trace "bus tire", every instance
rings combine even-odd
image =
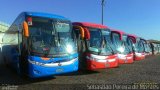
[[[19,65],[20,69],[19,67],[20,71],[20,75],[21,77],[26,79],[27,78],[28,78],[27,74],[28,76],[28,63],[27,59],[24,58],[26,58],[24,54],[20,57],[19,61]]]

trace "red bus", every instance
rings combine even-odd
[[[137,60],[135,61],[140,60],[141,60],[145,59],[145,55],[143,42],[142,42],[141,38],[134,35],[128,35],[131,40],[132,40],[133,44],[134,56],[134,60]]]
[[[117,45],[116,46],[116,49],[118,53],[118,59],[120,64],[126,64],[124,63],[128,64],[133,63],[133,52],[130,45],[131,45],[131,41],[128,41],[128,37],[127,34],[124,33],[124,32],[116,30],[112,30],[111,32],[111,36],[113,44]]]
[[[110,35],[111,31],[106,26],[98,24],[83,22],[75,22],[73,23],[72,23],[74,27],[73,28],[75,32],[78,39],[78,48],[80,59],[79,66],[80,64],[79,68],[82,69],[92,70],[101,69],[115,67],[119,66],[118,65],[117,54],[115,53],[114,52],[111,45],[112,45]]]

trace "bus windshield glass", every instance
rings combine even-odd
[[[129,47],[130,51],[132,51],[133,53],[134,49],[134,42],[132,38],[127,38],[127,43]]]
[[[27,24],[29,25],[30,39],[29,37],[30,45],[31,49],[30,50],[32,54],[48,55],[57,56],[73,53],[74,50],[76,50],[76,46],[75,45],[73,37],[72,39],[71,30],[71,26],[70,21],[66,21],[57,19],[51,19],[35,17],[32,17],[32,23]]]
[[[130,52],[126,42],[125,42],[127,38],[125,37],[127,36],[122,36],[122,40],[120,40],[120,34],[116,33],[114,33],[112,34],[113,40],[113,42],[116,46],[117,52],[121,54],[128,54]]]
[[[102,52],[101,53],[105,55],[110,55],[114,52],[113,48],[115,48],[113,44],[112,43],[111,39],[110,32],[109,30],[102,30],[102,34],[103,38],[104,38],[102,42],[104,42],[101,44],[104,44],[102,48]]]
[[[135,45],[135,51],[140,53],[144,52],[144,46],[142,40],[139,39],[141,38],[137,38],[136,42],[137,42]]]
[[[146,44],[148,52],[152,52],[151,47],[149,43],[147,43],[147,46]]]
[[[132,52],[133,51],[132,47],[133,43],[132,44],[131,38],[130,40],[126,34],[123,34],[123,38],[122,36],[125,46],[126,53]]]
[[[148,53],[149,52],[150,52],[149,46],[147,42],[143,40],[142,40],[144,47],[144,51]]]
[[[147,52],[150,52],[149,45],[146,43],[144,43],[145,51],[145,52],[149,53]]]
[[[102,38],[101,30],[97,28],[88,28],[90,33],[89,47],[88,49],[93,52],[94,52],[98,53],[101,52]]]

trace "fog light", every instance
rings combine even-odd
[[[40,71],[34,69],[33,72],[36,74],[40,74]]]

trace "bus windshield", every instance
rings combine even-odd
[[[102,35],[104,38],[103,43],[104,43],[104,47],[102,47],[102,49],[101,53],[105,55],[110,55],[115,51],[112,49],[116,47],[112,44],[110,33],[110,31],[108,30],[102,30]],[[105,44],[104,41],[104,39],[105,40]]]
[[[141,38],[137,38],[136,42],[137,42],[135,45],[135,51],[140,53],[144,52],[144,48],[142,40],[139,39]]]
[[[128,53],[133,51],[132,45],[134,44],[132,43],[131,39],[129,39],[127,35],[123,34],[123,38],[122,36],[125,46],[126,52]]]
[[[102,37],[101,30],[97,28],[88,28],[90,33],[89,47],[88,49],[93,52],[99,53],[101,50],[102,41]]]
[[[127,43],[129,46],[130,51],[132,51],[133,53],[134,49],[134,42],[132,38],[127,38]]]
[[[148,53],[150,52],[150,49],[148,43],[146,41],[142,40],[144,47],[144,51]]]
[[[30,48],[31,53],[35,55],[36,54],[57,56],[72,53],[76,50],[76,46],[75,45],[73,37],[72,39],[71,30],[71,25],[69,21],[60,20],[56,19],[50,19],[44,18],[32,17],[32,24],[29,24],[30,38],[30,44],[31,50]]]
[[[151,52],[152,51],[151,48],[150,44],[148,42],[147,45],[148,52]]]
[[[120,40],[120,34],[116,33],[114,33],[112,34],[113,40],[113,42],[116,46],[117,52],[121,54],[128,54],[130,51],[127,45],[126,39],[127,39],[126,35],[124,35],[122,36],[122,40]]]
[[[150,49],[148,43],[144,43],[145,51],[145,52],[149,53],[150,51]]]

